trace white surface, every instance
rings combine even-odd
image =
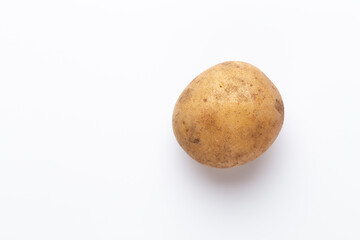
[[[248,240],[331,239],[360,239],[360,187],[359,126],[360,80],[359,67],[360,45],[358,1],[246,1],[203,2],[163,1],[0,1],[0,239],[60,240],[67,239],[244,239]],[[194,77],[210,66],[228,60],[246,61],[260,68],[278,86],[285,104],[285,122],[280,135],[272,147],[259,159],[244,166],[228,170],[211,169],[191,160],[178,145],[172,133],[171,122],[173,106],[180,93]]]

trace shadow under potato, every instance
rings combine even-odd
[[[269,171],[271,171],[272,162],[278,157],[277,144],[272,145],[266,152],[256,159],[246,164],[231,168],[214,168],[203,165],[193,159],[184,152],[181,148],[177,148],[178,155],[177,160],[184,162],[181,164],[184,168],[185,174],[196,175],[196,178],[205,178],[217,184],[231,185],[234,184],[246,184],[246,182],[251,182],[255,178],[264,174],[269,174]]]

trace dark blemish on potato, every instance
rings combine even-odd
[[[282,100],[276,99],[274,106],[277,111],[281,114],[285,113],[284,112],[284,108]]]
[[[188,135],[187,134],[188,138],[188,141],[192,143],[194,143],[194,140],[196,143],[196,138],[197,140],[199,136],[196,129],[196,125],[190,125],[190,127],[185,128],[189,131],[186,131]]]
[[[213,125],[215,124],[215,120],[213,116],[210,114],[206,114],[202,116],[201,115],[201,119],[203,122],[204,123],[207,125]]]
[[[185,129],[186,132],[189,132],[189,129]]]
[[[253,87],[253,84],[250,84],[250,87]]]
[[[220,85],[218,86],[221,88],[224,86]]]
[[[216,120],[214,115],[209,113],[205,114],[203,114],[200,118],[200,120],[203,124],[205,128],[209,131],[214,132],[221,131],[221,130],[217,125],[217,120]]]
[[[193,89],[189,88],[188,88],[184,90],[179,99],[179,103],[181,103],[188,100],[191,96],[192,94]]]
[[[203,102],[207,102],[207,99],[205,98],[204,97]]]
[[[240,82],[243,86],[245,84],[245,80],[244,80],[240,78],[236,78],[235,81]]]
[[[185,126],[186,122],[185,121],[182,122]]]
[[[197,144],[201,141],[200,140],[199,138],[195,138],[195,139],[190,140],[190,142]]]

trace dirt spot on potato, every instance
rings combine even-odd
[[[256,100],[257,99],[257,95],[259,94],[256,94],[252,93],[251,96],[252,100]]]
[[[191,98],[193,89],[189,88],[187,88],[181,95],[179,99],[179,103],[182,103],[189,100]]]
[[[234,82],[239,85],[244,86],[246,84],[244,79],[237,77],[236,76],[233,80],[233,82]]]
[[[194,138],[196,139],[191,139],[190,142],[197,144],[201,141],[200,140],[199,138]]]
[[[281,114],[285,113],[284,112],[284,108],[282,100],[276,99],[274,106],[277,111]]]
[[[207,102],[207,99],[205,98],[204,97],[203,102]]]
[[[212,114],[203,114],[201,117],[200,121],[203,123],[205,124],[203,125],[210,127],[215,125],[216,121]]]

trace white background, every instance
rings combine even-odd
[[[1,0],[0,5],[0,239],[52,240],[107,239],[216,239],[277,240],[360,239],[360,159],[359,155],[360,123],[359,105],[360,101],[360,21],[358,1],[114,1],[105,0],[29,1]],[[285,122],[279,137],[270,149],[256,161],[237,168],[225,170],[208,168],[197,163],[184,153],[173,136],[171,124],[172,111],[177,98],[189,82],[208,67],[227,60],[246,61],[260,68],[275,83],[282,95],[285,106]]]

